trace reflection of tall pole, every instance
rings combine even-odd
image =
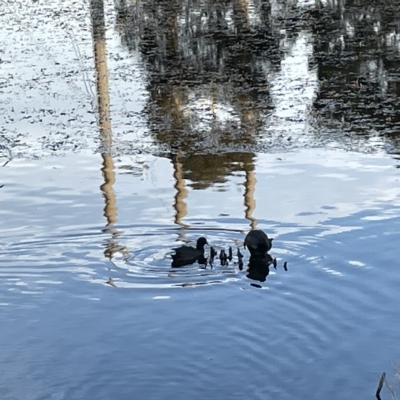
[[[255,175],[254,170],[249,170],[251,171],[246,170],[245,191],[244,195],[245,211],[245,215],[246,219],[250,220],[250,225],[252,229],[255,229],[257,225],[257,220],[252,216],[256,206],[256,203],[254,198],[255,186],[257,181]]]
[[[107,226],[103,231],[111,234],[111,237],[106,240],[106,247],[104,254],[107,258],[112,259],[115,252],[118,252],[124,254],[128,253],[128,249],[126,247],[119,245],[117,238],[123,233],[112,226],[117,222],[117,216],[116,197],[113,189],[113,185],[115,182],[115,176],[113,160],[109,153],[106,152],[102,154],[103,161],[102,174],[103,174],[104,182],[100,187],[105,201],[104,214],[107,220]]]
[[[186,226],[182,223],[182,219],[187,215],[187,206],[184,200],[187,196],[188,192],[185,186],[185,181],[183,177],[183,169],[182,165],[179,161],[178,155],[174,155],[172,159],[173,166],[174,170],[174,177],[176,182],[174,186],[176,190],[176,193],[174,199],[175,219],[174,223],[182,226]]]
[[[105,25],[104,4],[103,0],[90,0],[90,6],[92,26],[93,43],[96,77],[96,83],[101,144],[103,148],[102,159],[103,159],[102,170],[104,181],[100,188],[105,199],[104,214],[107,220],[107,227],[105,231],[111,232],[112,236],[107,242],[107,247],[104,254],[111,259],[113,255],[116,251],[125,252],[126,249],[118,244],[115,239],[122,233],[112,227],[117,221],[117,216],[116,197],[112,187],[115,182],[115,173],[113,160],[111,156],[112,136],[110,117],[110,101],[108,87],[108,73],[106,53],[106,34]]]
[[[104,4],[103,0],[90,0],[90,5],[92,24],[92,30],[94,46],[94,50],[96,77],[99,119],[99,124],[101,128],[101,137],[102,143],[108,153],[110,151],[112,142],[111,137],[110,108],[110,104],[108,88],[108,74],[106,54],[106,36],[105,25]]]
[[[112,158],[107,152],[102,154],[103,161],[102,174],[103,174],[104,182],[100,187],[101,190],[105,199],[104,214],[107,220],[107,225],[114,225],[117,221],[117,215],[116,198],[115,194],[113,190],[113,185],[115,182],[115,177],[114,166]]]
[[[106,54],[106,34],[105,25],[104,4],[103,0],[90,0],[90,5],[92,24],[92,28],[96,77],[96,83],[98,103],[99,123],[101,132],[100,137],[105,152],[102,154],[103,162],[103,166],[102,171],[105,182],[101,187],[105,201],[104,215],[107,219],[108,226],[116,223],[116,201],[112,186],[115,182],[115,176],[113,160],[110,154],[111,151],[112,139],[110,117],[110,104],[108,88],[108,74]]]

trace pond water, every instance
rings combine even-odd
[[[3,225],[0,234],[0,318],[1,328],[0,395],[1,399],[269,399],[316,399],[373,398],[379,375],[400,359],[398,340],[400,330],[398,252],[400,237],[400,176],[397,135],[397,69],[392,62],[399,57],[391,24],[385,20],[388,32],[374,31],[366,36],[357,13],[365,13],[368,24],[378,16],[368,6],[346,5],[342,23],[327,25],[325,14],[317,16],[325,28],[299,21],[292,15],[313,16],[317,5],[268,3],[269,33],[257,30],[264,18],[253,11],[267,3],[251,3],[246,12],[224,3],[224,26],[218,24],[219,34],[229,32],[234,24],[240,43],[233,34],[210,41],[214,21],[188,11],[201,5],[182,2],[149,11],[144,3],[111,3],[37,0],[28,6],[9,0],[0,5],[1,78],[0,83],[0,200]],[[173,247],[193,243],[202,235],[218,250],[233,248],[234,258],[228,265],[193,265],[171,269]],[[246,268],[249,258],[242,241],[251,227],[265,230],[274,240],[270,255],[277,258],[277,267],[253,273]],[[91,25],[95,3],[104,5],[109,94],[95,77]],[[159,36],[150,34],[153,22],[167,10],[175,13],[160,24]],[[370,47],[353,52],[358,30]],[[384,51],[369,41],[374,33],[387,39]],[[168,24],[174,26],[179,43],[172,44]],[[244,269],[239,267],[236,248],[244,254]],[[191,36],[184,30],[186,20],[192,20]],[[110,108],[96,99],[110,97]],[[243,18],[249,27],[240,37]],[[131,26],[143,14],[143,25]],[[320,45],[329,35],[330,47]],[[336,15],[338,5],[326,12]],[[186,15],[177,5],[187,5]],[[269,49],[264,55],[261,44]]]

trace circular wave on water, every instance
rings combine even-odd
[[[121,288],[175,288],[192,287],[240,282],[259,288],[266,288],[270,278],[275,272],[273,259],[278,258],[278,273],[286,266],[286,259],[290,264],[297,249],[290,250],[286,245],[284,252],[281,245],[273,248],[267,264],[256,265],[252,267],[249,263],[249,252],[243,248],[244,231],[234,229],[193,227],[186,230],[156,226],[142,226],[136,225],[107,229],[100,233],[96,227],[82,227],[71,229],[51,235],[39,234],[27,240],[21,240],[17,231],[15,239],[10,237],[10,242],[1,246],[0,259],[3,263],[0,275],[8,280],[11,290],[40,294],[44,291],[46,285],[63,283],[73,279]],[[184,245],[195,246],[199,236],[207,237],[209,245],[205,247],[206,263],[195,262],[181,267],[171,267],[174,248]],[[223,249],[226,255],[225,262],[221,261],[219,255]],[[215,250],[214,261],[210,263],[211,247]],[[229,257],[229,247],[232,251],[232,257]]]
[[[108,281],[101,281],[115,287],[134,288],[169,288],[192,287],[204,285],[212,285],[243,281],[257,288],[265,288],[271,276],[278,272],[285,271],[297,252],[296,248],[290,248],[290,244],[283,251],[280,247],[274,248],[261,260],[250,260],[250,253],[243,248],[243,240],[245,236],[245,232],[235,229],[193,227],[187,230],[161,227],[124,227],[123,232],[118,240],[110,239],[106,240],[106,249],[104,253],[110,261]],[[195,247],[197,238],[203,236],[207,238],[209,246],[205,246],[204,260],[197,260],[190,264],[179,267],[172,267],[172,255],[175,254],[174,249],[183,245]],[[215,255],[213,262],[209,262],[214,250]],[[225,254],[225,259],[220,257],[222,250]]]
[[[160,232],[156,234],[127,237],[127,243],[132,242],[133,246],[123,246],[115,247],[116,251],[109,252],[110,260],[112,264],[110,271],[110,278],[107,283],[115,287],[138,288],[162,287],[167,288],[219,284],[242,279],[239,275],[243,269],[238,256],[238,249],[242,244],[238,234],[232,236],[233,232],[225,231],[220,232],[203,230],[198,232],[191,232],[179,238],[172,231]],[[183,245],[195,247],[197,238],[201,236],[207,237],[209,245],[205,247],[204,259],[181,267],[172,267],[172,257],[175,248]],[[228,257],[230,247],[232,251],[232,260],[221,261],[219,256],[222,249]],[[211,247],[216,251],[216,255],[211,262]],[[136,243],[139,241],[145,241],[145,243]]]

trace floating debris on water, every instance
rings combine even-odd
[[[117,287],[114,282],[112,278],[110,277],[106,282],[106,284],[108,284],[114,287]]]

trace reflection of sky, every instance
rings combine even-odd
[[[258,206],[254,216],[281,222],[294,222],[304,225],[311,226],[329,219],[348,216],[359,211],[379,209],[384,205],[398,207],[400,203],[400,189],[393,187],[394,174],[393,161],[385,157],[377,156],[368,156],[352,153],[318,150],[305,150],[294,154],[284,155],[280,164],[276,162],[276,157],[260,154],[257,163],[257,175],[256,199],[264,199],[267,209]]]
[[[255,173],[257,181],[255,189],[256,208],[253,216],[261,220],[274,221],[278,224],[289,222],[310,226],[330,218],[345,217],[362,210],[373,211],[400,206],[400,188],[395,183],[398,178],[392,159],[384,155],[368,155],[346,152],[310,149],[292,153],[276,154],[258,154],[256,161]],[[8,229],[26,225],[35,231],[41,226],[47,231],[63,229],[67,226],[78,227],[85,224],[101,226],[104,222],[102,214],[103,202],[99,189],[102,183],[100,155],[71,156],[28,163],[15,160],[2,170],[2,214],[8,216]],[[114,188],[117,198],[119,224],[126,224],[131,222],[171,224],[174,216],[173,202],[175,194],[172,163],[167,159],[144,155],[136,157],[120,157],[116,162],[117,176]],[[215,185],[206,190],[194,190],[187,186],[192,182],[186,181],[188,192],[187,198],[188,218],[193,221],[204,219],[212,220],[223,214],[227,214],[244,224],[235,228],[245,228],[243,197],[245,174],[237,171],[233,176],[226,176],[226,182]],[[135,167],[135,174],[126,173],[126,164]],[[24,236],[22,231],[16,234]],[[40,182],[35,178],[40,175]]]
[[[277,72],[272,72],[269,77],[270,85],[270,93],[275,109],[266,121],[267,132],[274,134],[283,134],[286,136],[292,134],[297,136],[306,133],[308,128],[308,114],[317,91],[317,71],[309,69],[309,58],[312,54],[311,35],[303,30],[292,42],[288,39],[282,41],[281,46],[286,53],[281,63],[281,69]],[[300,136],[297,140],[301,140]]]

